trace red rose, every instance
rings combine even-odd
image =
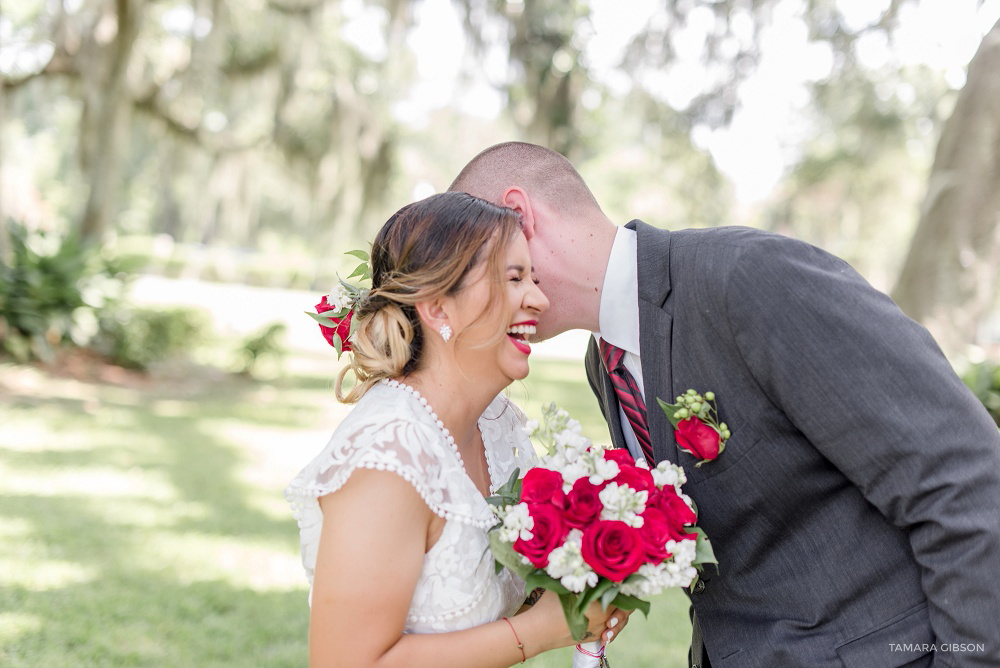
[[[645,559],[646,554],[643,541],[638,530],[620,521],[614,520],[604,520],[592,524],[584,530],[581,549],[581,553],[586,563],[599,575],[619,583],[637,571]]]
[[[656,508],[647,508],[642,514],[644,522],[639,531],[645,546],[646,554],[650,562],[656,564],[661,563],[672,555],[665,547],[666,542],[672,539],[676,540],[666,515]]]
[[[602,486],[593,485],[586,476],[576,480],[571,490],[566,496],[566,507],[564,518],[569,527],[582,529],[596,521],[603,507],[599,497]]]
[[[603,455],[605,460],[614,461],[620,465],[618,466],[635,466],[635,459],[626,448],[611,448],[604,450]]]
[[[652,496],[657,490],[652,474],[648,469],[641,468],[632,464],[631,466],[621,466],[619,474],[615,478],[610,481],[621,485],[627,485],[632,489],[636,491],[646,491]]]
[[[675,540],[691,539],[695,538],[696,534],[688,533],[685,527],[696,523],[697,517],[694,512],[676,492],[673,487],[668,486],[651,497],[647,503],[647,509],[653,508],[659,511],[664,515],[671,533],[671,537]]]
[[[330,327],[320,324],[321,333],[331,346],[335,346],[334,341],[334,335],[337,334],[341,338],[343,352],[348,352],[352,349],[348,339],[350,332],[350,326],[353,310],[350,310],[343,319],[339,320],[331,316],[331,320],[337,322],[336,328]],[[328,304],[326,296],[323,296],[320,303],[315,306],[316,311],[321,314],[335,309]]]
[[[528,503],[549,503],[560,509],[565,508],[565,494],[562,489],[563,481],[562,475],[558,472],[542,468],[532,468],[525,475],[522,481],[521,494],[521,501]]]
[[[719,454],[721,440],[719,432],[696,417],[691,417],[679,421],[676,427],[675,438],[679,447],[694,456],[702,460],[714,460]]]
[[[559,510],[548,504],[538,504],[532,503],[528,505],[529,514],[533,519],[532,537],[529,541],[519,538],[513,545],[513,549],[527,558],[535,568],[543,568],[547,565],[549,556],[553,549],[561,545],[568,531],[568,527],[564,523]]]

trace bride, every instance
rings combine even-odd
[[[355,305],[356,330],[350,340],[354,357],[336,381],[337,398],[356,405],[336,430],[327,446],[291,483],[286,493],[298,519],[304,565],[311,584],[310,666],[508,667],[544,651],[573,644],[557,595],[544,592],[533,606],[526,602],[524,582],[505,569],[496,574],[486,532],[496,521],[484,498],[505,482],[516,467],[523,472],[536,461],[532,447],[521,428],[525,415],[500,392],[528,374],[529,337],[549,303],[535,281],[527,245],[515,213],[462,193],[448,192],[406,206],[389,219],[375,238],[371,254],[372,290]],[[607,641],[625,625],[627,614],[595,604],[588,610],[589,638]],[[357,382],[345,391],[342,380],[352,370]]]

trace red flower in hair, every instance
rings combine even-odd
[[[330,320],[336,323],[336,327],[332,327],[320,324],[321,333],[330,345],[335,347],[334,338],[335,335],[339,336],[342,343],[341,350],[348,353],[352,349],[348,339],[350,332],[350,325],[353,312],[352,308],[341,318],[329,316]],[[327,297],[323,296],[320,302],[315,307],[317,313],[321,314],[333,310],[337,310],[327,302]]]

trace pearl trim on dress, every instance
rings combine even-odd
[[[416,389],[409,385],[393,379],[384,379],[379,382],[389,387],[397,388],[409,393],[418,400],[431,417],[444,437],[447,443],[455,454],[464,469],[465,467],[464,462],[454,439],[447,428],[439,418],[433,408],[423,396]]]
[[[442,433],[464,469],[468,470],[465,466],[464,461],[453,437],[436,414],[429,402],[412,386],[394,379],[384,379],[379,383],[392,387],[404,390],[416,398],[429,414]],[[489,448],[485,447],[485,438],[484,440],[484,454],[486,459],[489,490],[492,494],[507,481],[503,480],[494,484],[493,480],[495,473],[494,461]],[[484,419],[482,415],[476,420],[482,435],[482,426],[478,424]]]

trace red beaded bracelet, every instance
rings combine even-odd
[[[518,649],[520,650],[522,655],[522,659],[521,663],[524,663],[526,660],[526,656],[523,643],[520,640],[511,622],[507,617],[502,617],[503,621],[507,622],[507,623],[515,637],[517,644]]]

